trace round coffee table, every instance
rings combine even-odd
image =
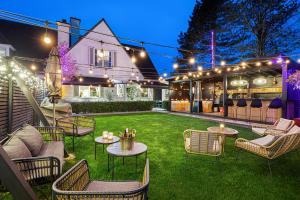
[[[222,129],[220,127],[216,126],[212,127],[208,127],[207,130],[207,131],[217,133],[223,134],[226,137],[231,137],[236,138],[238,135],[238,131],[236,130],[231,128],[225,127]]]
[[[114,157],[122,157],[123,159],[123,165],[124,163],[124,158],[127,157],[131,157],[135,156],[136,158],[136,172],[137,170],[137,159],[138,155],[145,153],[145,160],[147,157],[147,149],[148,149],[146,145],[142,143],[138,142],[134,142],[133,147],[131,150],[123,150],[121,147],[121,143],[119,142],[112,144],[107,147],[108,157],[108,172],[110,168],[110,155],[112,158],[112,178],[114,178]]]
[[[103,136],[101,136],[96,138],[95,139],[95,160],[96,158],[96,151],[97,147],[96,149],[97,144],[102,144],[103,146],[103,153],[104,151],[104,147],[105,145],[109,145],[117,142],[121,139],[120,138],[116,136],[112,136],[114,137],[110,140],[108,139],[104,139]]]

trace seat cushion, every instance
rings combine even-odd
[[[83,127],[78,127],[78,135],[83,136],[88,134],[92,132],[93,132],[93,128]]]
[[[33,157],[34,156],[38,156],[40,152],[42,146],[44,142],[42,136],[37,129],[30,125],[26,125],[21,129],[16,132],[16,136],[21,139],[30,151]]]
[[[13,136],[8,142],[3,145],[3,149],[5,150],[8,155],[10,159],[23,158],[27,158],[32,157],[31,153],[27,147],[23,142],[22,140],[21,140],[17,137]]]
[[[285,118],[280,118],[280,119],[277,125],[276,124],[276,129],[280,130],[287,131],[287,130],[291,124],[292,122],[292,120],[284,119]]]
[[[64,162],[64,145],[62,141],[56,141],[54,142],[48,143],[44,143],[41,149],[39,157],[40,156],[52,156],[58,158],[60,160],[61,168],[61,170]]]
[[[90,191],[105,192],[127,192],[131,191],[136,190],[141,186],[141,183],[137,181],[116,182],[112,181],[104,182],[106,181],[93,181],[87,186],[86,191]]]
[[[267,135],[267,136],[252,140],[251,142],[252,142],[259,145],[264,146],[268,146],[272,144],[278,137],[273,136],[271,135]]]
[[[266,128],[254,127],[252,128],[252,132],[253,132],[259,135],[264,135],[264,134],[266,130]]]
[[[296,125],[295,125],[288,131],[287,135],[288,134],[300,133],[300,127]]]

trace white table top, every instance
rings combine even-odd
[[[115,136],[113,136],[112,140],[102,138],[104,137],[102,136],[95,138],[95,142],[101,144],[112,144],[117,142],[121,139],[119,137]]]
[[[213,127],[209,127],[208,126],[207,131],[211,132],[224,134],[226,136],[233,136],[238,134],[238,131],[234,129],[226,127],[225,126],[222,130],[219,126],[215,126]]]

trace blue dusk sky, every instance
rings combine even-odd
[[[131,0],[127,1],[123,0],[106,1],[102,0],[88,0],[84,1],[58,0],[45,1],[37,0],[1,0],[0,9],[19,13],[30,16],[54,21],[58,21],[62,19],[68,19],[72,16],[81,19],[81,27],[86,28],[90,28],[102,18],[106,20],[116,35],[144,41],[158,43],[175,46],[178,46],[177,39],[180,32],[187,29],[189,17],[191,14],[196,0],[138,0]],[[153,54],[149,54],[160,73],[171,70],[173,61],[174,60]],[[147,51],[170,55],[176,57],[177,51],[172,49],[162,48],[146,45]]]

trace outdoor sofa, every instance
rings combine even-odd
[[[270,134],[274,134],[278,135],[279,134],[286,133],[294,126],[294,122],[293,120],[283,119],[285,118],[280,118],[280,119],[276,121],[273,125],[259,125],[257,124],[252,126],[252,132],[253,132],[261,136],[269,135]]]
[[[89,166],[86,160],[82,160],[75,165],[53,183],[52,190],[52,198],[55,200],[74,200],[72,199],[80,200],[86,199],[101,200],[99,199],[119,200],[123,199],[130,200],[144,200],[148,199],[149,175],[149,160],[147,159],[143,174],[143,177],[141,181],[92,181],[90,178]]]
[[[62,171],[62,167],[64,163],[64,133],[61,128],[49,127],[34,127],[30,125],[26,125],[9,135],[9,137],[2,141],[2,146],[10,158],[16,165],[27,182],[28,181],[31,185],[35,185],[52,182],[60,176]]]
[[[271,131],[270,134],[263,137],[252,140],[248,140],[243,138],[239,138],[235,141],[235,145],[238,149],[246,151],[257,155],[266,158],[268,162],[268,166],[269,168],[270,174],[272,174],[270,163],[271,160],[273,160],[294,150],[298,150],[300,146],[300,127],[294,125],[287,133],[283,133],[279,134],[277,133],[272,135]]]

